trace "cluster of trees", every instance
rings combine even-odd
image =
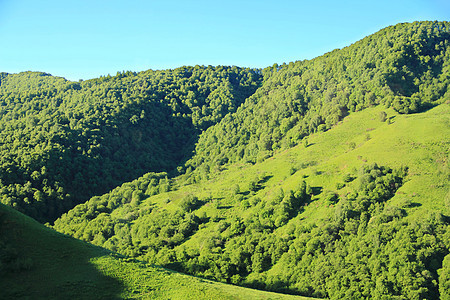
[[[145,193],[147,189],[145,176],[102,197],[96,197],[72,210],[54,223],[57,230],[124,254],[194,275],[231,283],[269,290],[335,299],[348,298],[368,299],[397,296],[412,299],[438,299],[438,289],[447,290],[445,278],[448,266],[440,264],[448,253],[450,242],[450,219],[439,213],[425,214],[416,219],[406,219],[406,209],[415,204],[407,201],[398,205],[393,205],[388,202],[400,187],[407,172],[407,168],[393,169],[372,164],[363,166],[357,173],[343,176],[347,192],[341,195],[339,190],[323,192],[317,187],[311,187],[303,179],[294,190],[284,191],[280,188],[272,191],[266,198],[261,199],[253,192],[264,185],[264,178],[258,178],[246,187],[233,187],[227,203],[233,203],[241,213],[221,213],[225,208],[209,199],[199,199],[190,193],[176,203],[168,200],[166,206],[137,205],[136,195]],[[319,202],[333,208],[324,222],[305,222],[304,207]],[[108,208],[121,202],[126,204],[112,211]],[[128,195],[128,200],[124,200],[124,195]]]
[[[150,196],[169,191],[174,183],[167,177],[167,173],[148,173],[133,181],[116,188],[110,192],[101,196],[95,196],[85,203],[78,205],[60,218],[55,221],[55,226],[59,231],[93,243],[132,257],[147,257],[147,261],[158,256],[161,260],[165,253],[164,249],[168,248],[172,249],[182,243],[195,232],[200,224],[205,221],[205,217],[200,218],[192,212],[200,207],[205,203],[192,194],[185,195],[172,211],[162,210],[152,205],[141,205],[142,201]],[[139,226],[132,226],[134,222],[139,222]]]
[[[0,79],[0,201],[42,221],[52,221],[77,204],[84,202],[94,195],[101,195],[124,182],[132,180],[150,171],[173,171],[188,158],[201,131],[216,123],[225,115],[236,110],[239,105],[258,88],[263,77],[255,70],[232,67],[211,67],[195,66],[162,71],[149,71],[138,73],[127,72],[82,82],[71,82],[42,73],[28,72],[13,75],[2,73]]]
[[[209,128],[200,138],[196,148],[196,155],[187,162],[187,166],[200,169],[197,174],[205,176],[205,170],[215,170],[225,164],[239,161],[256,162],[271,156],[274,151],[288,148],[300,143],[303,138],[314,132],[331,128],[350,112],[361,110],[367,107],[380,104],[391,107],[402,113],[412,113],[421,111],[449,99],[450,65],[450,33],[440,30],[435,26],[449,23],[418,22],[410,24],[400,24],[386,28],[348,47],[328,53],[309,61],[298,61],[280,66],[276,65],[262,70],[265,80],[262,86],[234,113],[227,116],[217,125]]]

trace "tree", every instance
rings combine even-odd
[[[308,147],[309,143],[308,144],[308,140],[305,136],[305,138],[303,138],[303,145],[306,149]]]
[[[442,264],[442,268],[438,270],[439,280],[439,287],[440,299],[446,299],[446,300],[450,299],[450,254],[448,254],[444,259]]]

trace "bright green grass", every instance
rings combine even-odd
[[[264,292],[205,280],[156,267],[140,262],[121,257],[103,249],[66,236],[47,228],[33,220],[4,205],[0,205],[1,222],[0,231],[1,237],[17,250],[19,258],[28,260],[32,264],[29,269],[13,272],[6,272],[0,273],[0,299],[312,299],[303,297]]]
[[[400,115],[391,109],[386,109],[380,106],[353,113],[329,131],[311,135],[308,139],[310,145],[306,148],[302,145],[277,153],[272,157],[255,165],[241,163],[231,166],[208,181],[182,187],[174,191],[152,197],[144,201],[144,205],[153,204],[162,206],[170,210],[176,208],[176,204],[184,195],[191,193],[208,202],[196,212],[211,217],[227,218],[235,216],[244,217],[252,213],[252,208],[244,210],[232,194],[233,185],[238,184],[244,197],[250,201],[256,197],[267,200],[279,187],[285,191],[296,188],[300,181],[304,180],[313,187],[319,187],[324,191],[334,191],[342,195],[349,191],[349,186],[338,190],[335,184],[343,182],[343,176],[348,173],[355,174],[362,165],[373,163],[393,168],[406,166],[410,169],[404,184],[390,202],[394,205],[406,200],[416,203],[408,209],[408,214],[422,213],[426,210],[437,210],[449,216],[450,206],[446,198],[449,188],[449,173],[448,161],[450,145],[450,106],[445,103],[426,112],[408,115]],[[300,216],[304,223],[314,223],[326,216],[331,207],[322,200],[323,193],[313,197],[312,201]],[[216,224],[210,221],[184,244],[189,247],[196,247],[207,237]],[[263,173],[270,177],[256,193],[249,193],[247,187],[249,182]],[[380,111],[385,111],[392,122],[381,122],[379,117]],[[167,199],[172,200],[168,205],[163,202]]]

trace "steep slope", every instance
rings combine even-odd
[[[210,180],[197,181],[195,171],[167,181],[164,187],[154,185],[157,174],[149,174],[75,208],[54,223],[57,230],[130,256],[199,276],[264,289],[335,299],[379,299],[386,297],[439,299],[449,294],[448,285],[450,238],[449,168],[448,163],[450,132],[450,104],[443,104],[425,112],[406,115],[379,106],[351,114],[328,131],[315,133],[308,137],[308,143],[277,153],[271,158],[256,164],[233,164]],[[164,192],[169,184],[172,191]]]
[[[131,72],[118,73],[114,78],[110,76],[82,82],[71,82],[42,73],[28,72],[17,74],[1,74],[0,79],[0,201],[42,221],[52,221],[75,205],[83,202],[95,195],[103,194],[119,184],[136,178],[149,171],[172,172],[189,157],[200,132],[218,121],[226,114],[235,110],[260,84],[262,77],[254,70],[231,67],[207,67],[195,66],[162,71],[147,71],[136,74]]]
[[[200,138],[196,146],[195,155],[186,165],[192,169],[198,168],[197,174],[203,177],[209,176],[209,172],[217,169],[230,162],[257,162],[265,159],[278,150],[286,149],[300,143],[303,137],[315,132],[331,128],[350,112],[358,111],[371,106],[381,104],[391,107],[401,113],[418,112],[450,99],[449,89],[450,79],[450,24],[446,22],[417,22],[400,24],[386,28],[345,48],[331,52],[309,61],[300,61],[281,66],[276,65],[263,71],[266,79],[261,88],[244,103],[236,112],[225,117],[219,124],[208,129]]]
[[[2,299],[304,299],[308,298],[270,293],[222,284],[204,280],[155,267],[117,255],[105,250],[57,233],[47,228],[33,220],[6,206],[0,204],[0,287]]]

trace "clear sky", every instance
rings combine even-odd
[[[125,0],[121,1],[71,0],[0,0],[0,72],[15,73],[28,70],[45,72],[71,80],[88,79],[127,70],[136,71],[174,68],[186,65],[235,65],[245,67],[265,67],[273,64],[313,58],[331,50],[344,47],[387,26],[402,22],[411,22],[417,20],[450,20],[450,0],[379,0],[375,1],[287,0],[229,0],[225,1],[187,0]]]

